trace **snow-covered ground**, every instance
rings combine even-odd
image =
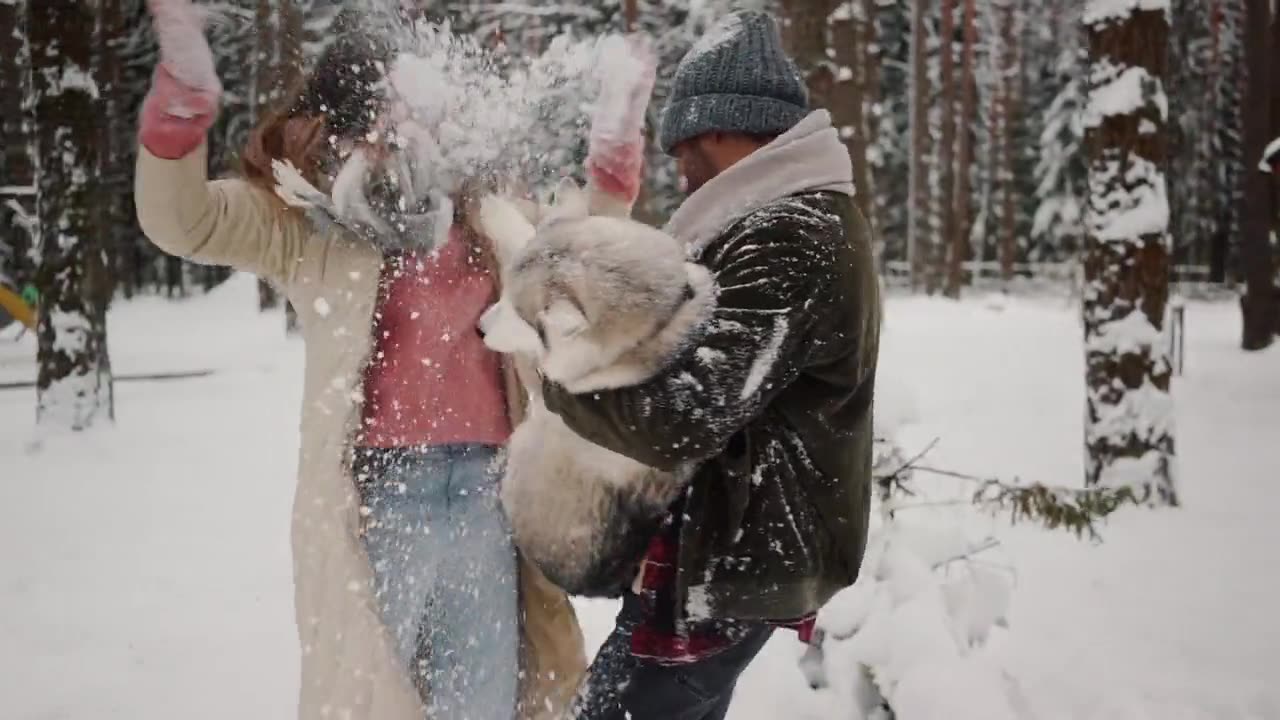
[[[287,532],[301,384],[301,344],[283,338],[281,316],[257,314],[252,279],[239,277],[210,295],[176,303],[151,298],[118,303],[109,320],[113,365],[118,374],[215,369],[207,379],[117,384],[117,425],[84,435],[55,437],[33,448],[32,390],[0,390],[0,715],[14,719],[292,718],[297,666],[293,629]],[[1250,355],[1237,350],[1238,309],[1223,302],[1188,306],[1187,374],[1176,382],[1181,510],[1122,510],[1106,525],[1100,546],[1030,528],[991,523],[1017,576],[1009,629],[994,636],[980,660],[1005,670],[1022,689],[1028,717],[1102,720],[1280,718],[1280,523],[1280,350]],[[888,303],[880,401],[908,451],[940,437],[931,465],[1072,486],[1082,477],[1083,356],[1075,314],[1061,299],[941,301],[899,297]],[[792,636],[779,635],[741,682],[731,719],[851,718],[842,698],[808,690],[795,663],[799,650]],[[33,338],[12,342],[13,328],[0,333],[0,383],[33,378]],[[600,643],[610,626],[612,603],[587,603],[582,612],[590,643]]]

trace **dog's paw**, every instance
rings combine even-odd
[[[505,268],[509,266],[514,258],[535,236],[535,228],[516,205],[505,199],[491,194],[480,201],[477,217],[478,231],[491,241],[500,266]]]

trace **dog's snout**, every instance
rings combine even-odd
[[[485,310],[481,315],[476,325],[477,332],[483,337],[488,335],[493,324],[495,316],[498,310],[498,305],[494,304]]]

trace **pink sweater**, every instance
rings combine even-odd
[[[493,300],[495,288],[492,276],[473,259],[459,229],[454,227],[445,246],[433,255],[408,255],[385,263],[378,309],[375,314],[374,347],[365,382],[364,431],[361,445],[372,447],[398,447],[460,443],[504,444],[511,430],[499,357],[484,345],[476,327],[480,315]]]

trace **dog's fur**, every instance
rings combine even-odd
[[[487,346],[534,364],[544,376],[577,394],[641,384],[660,370],[709,315],[714,302],[714,284],[707,269],[686,261],[682,244],[663,232],[628,219],[587,215],[588,197],[575,186],[562,186],[555,203],[534,227],[526,210],[497,197],[483,199],[479,211],[480,228],[493,241],[503,281],[503,297],[480,319]],[[617,596],[631,582],[648,541],[683,488],[687,473],[670,473],[652,468],[584,440],[545,407],[537,383],[531,383],[529,415],[511,437],[501,496],[520,548],[551,580],[575,595]]]

